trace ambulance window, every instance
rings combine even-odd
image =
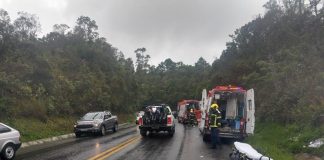
[[[215,98],[216,100],[220,99],[220,94],[215,94]]]

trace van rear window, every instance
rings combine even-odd
[[[0,125],[0,134],[3,133],[10,132],[11,130],[11,129],[1,124]]]

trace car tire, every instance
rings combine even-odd
[[[117,132],[118,130],[118,125],[119,124],[115,123],[113,129],[112,130],[113,132]]]
[[[16,154],[16,149],[14,145],[10,143],[6,145],[5,145],[1,153],[1,156],[0,156],[2,160],[10,160],[14,159],[14,158]]]
[[[147,135],[147,131],[142,129],[141,131],[140,129],[140,133],[142,137],[146,137]]]
[[[75,135],[76,138],[80,138],[81,137],[81,133],[76,132]]]
[[[168,134],[170,137],[174,137],[173,136],[175,132],[175,128],[171,129],[169,132],[168,130]]]
[[[101,136],[105,136],[106,134],[106,130],[105,126],[101,126],[100,129],[100,134]]]

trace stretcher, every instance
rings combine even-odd
[[[274,160],[269,157],[263,155],[256,151],[251,145],[244,143],[238,142],[234,142],[234,147],[232,153],[228,156],[230,156],[231,160]]]

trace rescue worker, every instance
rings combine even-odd
[[[219,129],[220,125],[221,127],[220,119],[221,121],[221,112],[217,109],[219,108],[217,104],[214,101],[209,111],[209,123],[211,130],[211,135],[212,147],[210,148],[216,149],[216,145],[219,144],[220,146]]]

